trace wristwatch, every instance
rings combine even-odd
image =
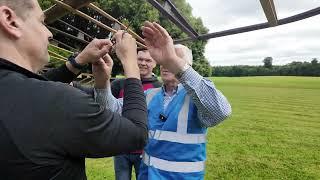
[[[180,72],[179,72],[175,75],[178,79],[182,77],[182,76],[186,71],[186,70],[190,68],[191,66],[186,62],[184,66],[182,68]]]
[[[77,69],[81,70],[86,66],[84,65],[80,65],[80,64],[76,62],[75,58],[76,57],[72,55],[70,56],[69,56],[68,60],[73,67]]]

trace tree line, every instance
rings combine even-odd
[[[317,58],[313,58],[310,63],[306,61],[304,62],[300,62],[294,61],[285,65],[279,66],[274,66],[272,63],[272,57],[266,57],[263,61],[264,64],[260,66],[249,66],[245,65],[229,66],[220,66],[212,67],[212,76],[232,77],[251,76],[315,76],[319,77],[320,75],[320,64]]]

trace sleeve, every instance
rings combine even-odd
[[[112,80],[111,87],[111,92],[114,97],[119,98],[119,96],[121,88],[121,81],[125,80],[123,79],[117,79],[113,81]]]
[[[81,85],[79,82],[73,82],[73,87],[74,87],[88,94],[88,95],[92,95],[93,98],[94,93],[94,89],[92,87],[88,86]]]
[[[123,105],[123,98],[116,99],[118,98],[114,97],[111,91],[110,87],[107,87],[106,92],[106,108],[110,109],[112,112],[116,112],[120,114],[121,114]]]
[[[57,68],[50,70],[42,75],[51,81],[61,82],[64,83],[68,83],[68,84],[72,82],[78,75],[70,71],[65,64]]]
[[[99,106],[92,97],[84,93],[71,87],[64,91],[64,95],[61,99],[64,106],[67,107],[65,111],[59,113],[64,115],[56,125],[55,130],[55,142],[71,156],[78,157],[85,157],[94,158],[111,156],[143,148],[147,140],[147,114],[145,98],[142,89],[141,82],[137,79],[127,79],[125,82],[125,94],[122,115],[113,112],[105,107]]]
[[[105,89],[98,89],[90,87],[86,87],[82,85],[79,83],[74,83],[73,86],[74,87],[86,93],[94,98],[96,102],[105,107],[113,112],[116,112],[120,114],[122,113],[123,99],[124,98],[118,98],[120,99],[115,98],[112,93],[111,90],[110,86],[109,86]]]
[[[211,127],[217,125],[231,115],[231,106],[226,98],[220,91],[216,89],[215,85],[211,81],[204,78],[200,75],[192,68],[190,67],[181,77],[179,80],[185,88],[187,92],[192,98],[198,110],[198,115],[201,125],[205,127]]]

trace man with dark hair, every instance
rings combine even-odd
[[[133,151],[128,154],[118,155],[114,157],[114,165],[116,180],[131,180],[132,168],[134,166],[136,176],[136,180],[138,178],[139,170],[142,157],[142,149],[137,151]],[[161,86],[161,84],[158,79],[153,73],[153,69],[156,67],[156,63],[147,50],[138,52],[138,65],[140,72],[140,76],[144,91],[152,88],[157,88]],[[124,92],[124,87],[125,79],[119,79],[112,82],[111,86],[112,94],[117,98],[123,98]]]
[[[70,61],[69,68],[78,67],[84,64],[91,62],[93,66],[95,81],[95,89],[93,97],[66,84],[49,81],[45,78],[36,74],[48,61],[49,57],[47,48],[52,34],[44,25],[44,14],[36,0],[28,0],[33,8],[24,8],[26,1],[16,0],[0,1],[0,118],[0,169],[1,179],[11,180],[20,179],[28,180],[41,179],[86,179],[85,168],[85,158],[95,158],[111,156],[136,150],[143,148],[147,140],[146,109],[146,104],[139,75],[139,69],[137,64],[136,41],[128,34],[121,31],[115,34],[116,44],[115,48],[118,57],[123,65],[126,78],[125,83],[124,101],[122,116],[105,108],[105,93],[99,90],[107,87],[106,76],[97,76],[102,70],[111,74],[112,61],[108,54],[112,44],[110,40],[94,40],[75,58]],[[23,13],[23,18],[18,12]]]

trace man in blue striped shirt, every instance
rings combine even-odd
[[[200,75],[191,67],[192,63],[192,51],[183,45],[173,45],[173,41],[165,29],[156,23],[146,22],[143,28],[143,35],[145,36],[146,44],[151,55],[161,66],[161,77],[164,83],[163,87],[146,91],[146,96],[148,108],[148,117],[149,139],[148,143],[144,149],[143,158],[143,162],[140,169],[139,179],[186,179],[191,180],[204,178],[204,171],[206,155],[206,138],[207,128],[216,125],[228,117],[231,113],[231,106],[227,100],[220,91],[216,89],[214,84]],[[122,101],[113,97],[109,87],[106,92],[107,96],[107,107],[116,112],[121,112]]]

